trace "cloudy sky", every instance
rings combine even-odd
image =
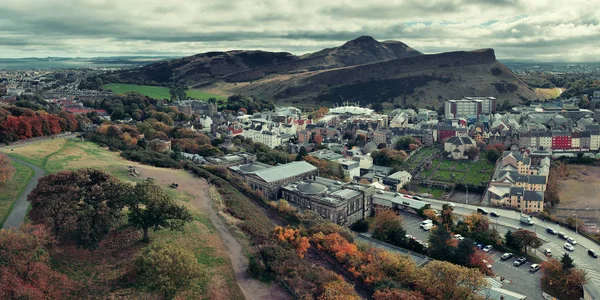
[[[272,0],[252,1],[230,0],[0,0],[0,57],[92,56],[139,55],[185,55],[215,50],[254,49],[291,52],[301,54],[339,45],[346,41],[362,35],[369,35],[379,40],[399,40],[418,50],[427,53],[484,48],[494,48],[499,59],[530,59],[542,61],[600,61],[600,11],[598,0],[335,0]]]

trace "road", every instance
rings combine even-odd
[[[23,222],[29,206],[27,199],[27,197],[29,194],[37,185],[39,178],[44,177],[45,171],[38,167],[22,160],[15,158],[11,157],[9,158],[15,162],[20,163],[32,169],[35,172],[27,185],[23,191],[18,197],[10,213],[3,226],[3,229],[18,229]]]
[[[501,216],[498,218],[490,218],[492,225],[497,224],[502,227],[508,228],[512,230],[520,228],[524,228],[533,231],[546,242],[540,249],[550,249],[553,253],[555,257],[560,258],[566,251],[563,247],[566,242],[558,237],[546,232],[546,228],[551,228],[557,231],[562,232],[571,237],[575,238],[578,243],[575,247],[575,251],[570,253],[577,267],[587,270],[589,284],[585,285],[586,290],[593,299],[600,299],[600,259],[595,259],[587,254],[587,249],[593,249],[600,254],[600,247],[594,242],[580,235],[568,228],[562,227],[554,223],[543,221],[535,218],[535,225],[531,226],[525,225],[519,222],[520,213],[515,211],[489,207],[487,210],[496,212]],[[455,207],[454,212],[459,215],[467,215],[476,211],[478,206],[474,205],[462,204],[454,203]],[[442,205],[448,202],[435,199],[421,198],[421,200],[430,203],[432,208],[441,210]],[[542,255],[538,255],[543,259],[546,258]]]

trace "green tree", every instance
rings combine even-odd
[[[475,254],[475,250],[473,245],[474,241],[468,238],[465,239],[461,241],[460,241],[458,245],[456,250],[455,250],[453,262],[459,265],[466,266],[469,264],[469,259],[474,252]]]
[[[184,206],[177,205],[164,191],[161,187],[148,180],[135,185],[129,204],[129,223],[138,228],[143,229],[143,240],[148,243],[149,239],[148,230],[151,228],[156,231],[165,228],[173,230],[183,230],[185,223],[193,221],[191,215]]]
[[[496,163],[497,159],[500,157],[500,153],[497,149],[493,148],[486,152],[486,159],[492,163]]]
[[[449,261],[453,258],[454,253],[453,248],[449,245],[448,241],[450,238],[450,234],[444,226],[438,226],[430,233],[429,240],[429,252],[431,257],[435,259]]]
[[[521,228],[514,232],[513,234],[515,246],[516,246],[520,249],[524,249],[526,253],[529,248],[539,248],[543,243],[541,239],[537,237],[537,236],[534,232]]]
[[[564,253],[560,261],[562,265],[563,270],[565,271],[569,271],[573,268],[575,267],[574,261],[573,260],[570,256],[569,253]]]
[[[174,298],[177,292],[190,288],[196,282],[204,275],[196,258],[192,253],[174,244],[164,244],[159,243],[148,246],[141,250],[133,263],[133,272],[136,285],[144,289],[163,293],[165,298],[170,299]]]
[[[505,235],[505,245],[508,247],[516,247],[515,239],[513,233],[509,229]]]
[[[297,161],[299,161],[307,155],[307,151],[305,147],[303,146],[301,146],[299,150],[298,154],[296,158]]]

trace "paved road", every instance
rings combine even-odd
[[[600,259],[595,259],[587,254],[587,249],[593,249],[600,254],[600,247],[594,242],[578,234],[572,230],[553,223],[535,219],[535,225],[531,226],[523,225],[519,220],[520,214],[519,212],[497,208],[488,208],[488,210],[498,212],[501,218],[490,218],[491,226],[497,222],[500,227],[508,228],[512,230],[520,228],[524,228],[533,231],[546,242],[540,249],[551,249],[555,257],[560,258],[566,251],[563,247],[566,242],[553,235],[546,232],[548,227],[574,238],[578,243],[575,247],[575,251],[570,253],[577,267],[583,268],[587,271],[589,282],[585,287],[588,294],[594,299],[600,299]],[[461,215],[467,215],[475,211],[478,206],[473,205],[460,204],[456,203],[454,213]],[[442,205],[447,202],[435,199],[423,198],[421,200],[431,203],[432,208],[440,210]]]
[[[27,201],[27,197],[29,194],[37,185],[39,178],[44,177],[45,171],[38,167],[22,160],[16,158],[10,157],[12,161],[25,165],[33,170],[34,174],[24,190],[19,196],[16,201],[10,213],[3,226],[3,229],[18,229],[23,222],[29,206],[29,202]]]

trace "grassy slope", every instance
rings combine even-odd
[[[23,164],[12,162],[14,167],[15,167],[16,171],[12,178],[8,181],[0,184],[0,228],[2,227],[12,208],[16,199],[22,192],[33,175],[33,170]]]
[[[137,92],[139,93],[155,99],[170,99],[169,87],[139,85],[132,84],[112,83],[103,85],[103,89],[112,91],[118,94],[123,94],[129,92]],[[216,98],[218,100],[224,100],[228,97],[221,95],[209,93],[201,90],[189,90],[185,92],[189,97],[197,99],[206,100],[212,97]]]
[[[129,262],[138,250],[145,245],[138,242],[140,235],[138,231],[123,231],[123,234],[111,239],[97,250],[89,251],[66,245],[52,256],[55,267],[83,285],[83,289],[100,298],[147,298],[151,296],[137,290],[120,285],[119,277],[123,274]],[[233,271],[222,243],[206,213],[189,204],[191,195],[183,191],[163,187],[172,197],[189,208],[194,216],[194,222],[186,226],[186,230],[182,232],[163,231],[151,232],[151,237],[154,242],[169,242],[180,245],[193,252],[208,275],[191,290],[183,294],[184,298],[197,299],[239,299],[243,297],[237,285]],[[95,144],[74,139],[54,139],[15,149],[11,154],[41,167],[51,172],[91,167],[105,170],[121,180],[134,183],[143,179],[128,176],[128,166],[132,165],[154,173],[164,172],[169,178],[185,178],[194,176],[184,171],[154,168],[123,160],[117,153],[106,151]],[[123,238],[129,236],[129,240]]]

